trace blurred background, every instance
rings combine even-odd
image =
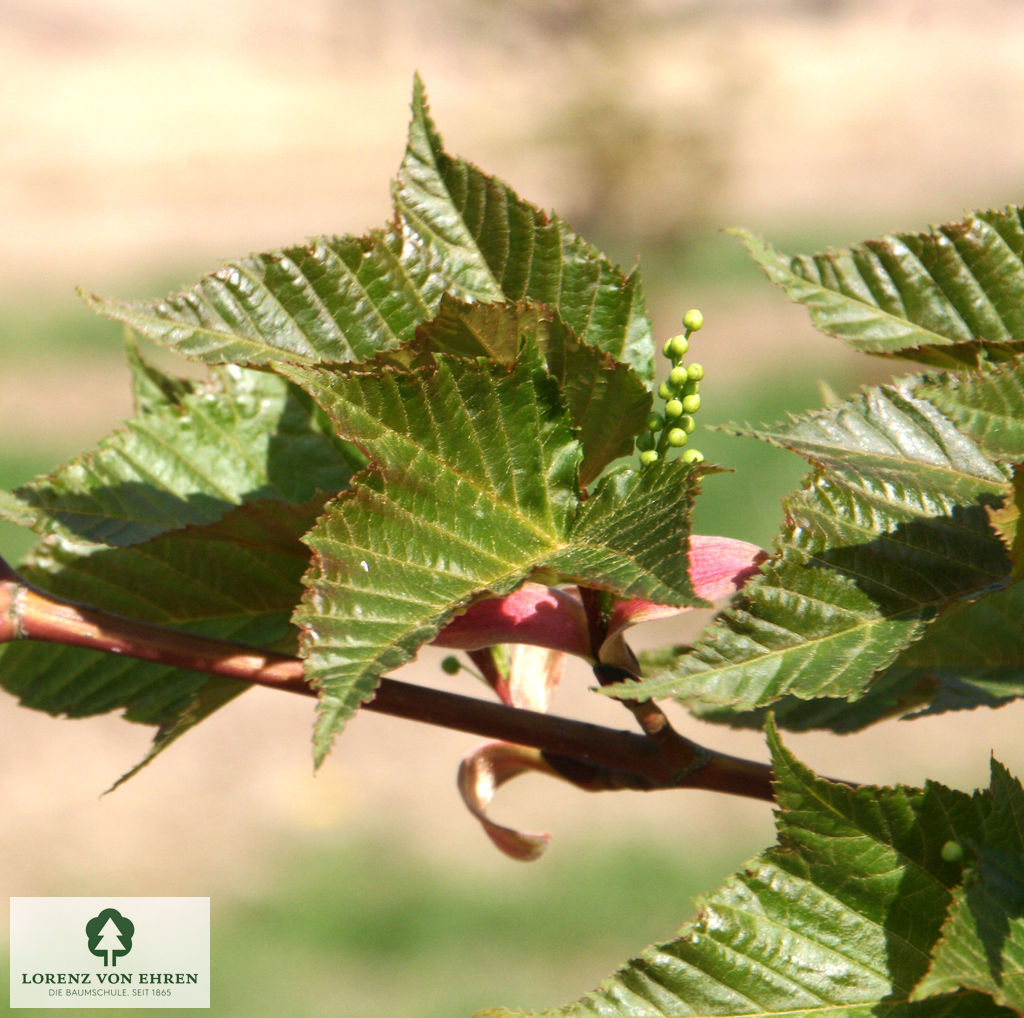
[[[820,380],[841,394],[889,375],[891,367],[845,353],[767,284],[721,227],[744,224],[789,251],[818,250],[1024,200],[1024,7],[1009,0],[433,0],[289,0],[88,0],[0,0],[0,435],[0,486],[12,487],[89,446],[131,413],[118,329],[86,312],[73,290],[155,298],[234,256],[322,233],[361,233],[390,216],[388,182],[402,157],[413,71],[422,73],[446,147],[502,177],[533,203],[556,210],[627,268],[641,262],[657,336],[673,334],[686,307],[701,306],[707,323],[693,350],[707,368],[704,422],[771,419],[818,403]],[[651,940],[667,938],[694,910],[693,901],[773,839],[770,807],[697,792],[591,796],[529,778],[499,794],[496,817],[556,834],[547,856],[528,866],[500,857],[456,800],[454,768],[478,740],[370,715],[357,718],[317,777],[311,775],[309,703],[253,690],[111,796],[99,795],[143,755],[150,733],[112,718],[61,722],[0,700],[0,895],[210,895],[213,909],[214,1013],[227,1015],[453,1018],[489,1004],[539,1008],[574,999]],[[814,768],[863,781],[986,783],[990,750],[1016,771],[1024,770],[1017,707],[877,728],[858,737],[792,736],[787,741]],[[803,474],[800,461],[745,440],[706,434],[700,448],[739,473],[709,479],[695,527],[768,544],[780,523],[779,499]],[[570,674],[554,709],[625,727],[621,709],[586,694],[587,674]],[[686,734],[733,753],[765,757],[761,740],[676,717]],[[0,550],[15,561],[28,546],[22,533],[3,527]],[[439,683],[438,656],[426,653],[408,675]],[[701,620],[650,635],[649,641],[685,638]],[[475,693],[470,678],[446,685]]]

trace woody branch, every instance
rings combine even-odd
[[[383,677],[374,697],[363,709],[541,749],[556,769],[582,788],[627,787],[644,789],[701,788],[767,800],[772,798],[771,771],[768,765],[719,753],[678,737],[666,740],[500,704]],[[308,696],[316,696],[300,658],[196,635],[128,618],[46,594],[26,582],[0,558],[0,643],[24,639],[72,645],[131,657]]]

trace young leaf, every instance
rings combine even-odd
[[[445,296],[437,317],[416,330],[416,347],[434,352],[489,358],[501,363],[512,364],[525,342],[535,342],[543,354],[549,374],[557,380],[584,453],[580,465],[580,484],[587,486],[600,475],[605,466],[617,458],[632,454],[635,436],[642,430],[651,405],[650,395],[638,376],[628,366],[615,362],[609,355],[580,343],[553,310],[528,300],[510,304],[466,304]]]
[[[858,731],[887,718],[1000,706],[1024,693],[1024,584],[1018,583],[950,606],[890,666],[878,674],[864,694],[852,703],[844,698],[799,699],[785,696],[771,706],[777,725],[792,731],[826,729],[842,734]],[[737,727],[763,727],[765,711],[736,711],[726,706],[698,702],[688,705],[695,714],[705,720],[725,723]],[[672,657],[663,653],[658,661],[650,661],[652,667],[671,663]]]
[[[169,378],[131,354],[139,415],[84,454],[50,474],[18,488],[0,508],[4,514],[45,534],[57,528],[90,542],[124,546],[142,543],[170,530],[212,523],[233,507],[258,498],[303,503],[319,490],[331,494],[347,486],[351,473],[365,462],[356,449],[339,440],[308,396],[276,375],[227,367],[206,384]]]
[[[990,791],[980,794],[983,825],[966,839],[964,846],[953,842],[964,854],[964,881],[955,889],[953,904],[933,956],[931,968],[916,988],[911,999],[922,1000],[953,992],[961,987],[988,992],[996,1002],[1012,1008],[1018,1014],[1024,1014],[1024,793],[1019,782],[993,759]]]
[[[1019,623],[1024,607],[1024,590],[1019,582],[1022,574],[1021,533],[1018,523],[1023,474],[1016,466],[1001,505],[984,505],[985,517],[1009,555],[1008,573],[975,597],[948,605],[915,643],[906,648],[886,670],[877,676],[868,692],[853,705],[844,699],[824,699],[808,703],[785,698],[774,705],[777,723],[789,729],[828,728],[838,732],[854,731],[887,717],[967,709],[981,705],[994,706],[1023,695],[1024,630]],[[910,380],[904,387],[918,406],[936,406],[956,424],[962,442],[976,442],[987,458],[1011,462],[1024,455],[1024,437],[1017,424],[1017,412],[1024,413],[1024,372],[1019,358],[970,373],[928,375],[917,384]],[[971,532],[953,531],[948,539],[954,553],[960,540],[982,541],[961,557],[972,561],[992,547],[981,517],[974,512]],[[759,724],[762,716],[706,704],[693,705],[703,718],[742,725]],[[828,450],[819,435],[817,453],[841,473],[845,459],[837,450]],[[954,490],[963,482],[952,475],[943,480],[940,473],[928,484],[929,491]],[[903,485],[906,479],[890,474],[891,481]],[[937,567],[928,570],[929,576],[940,574]]]
[[[908,356],[927,363],[975,362],[983,349],[1003,357],[1024,335],[1024,225],[1020,208],[1011,207],[1001,211],[975,212],[960,222],[947,224],[919,233],[903,233],[865,242],[847,249],[812,255],[786,256],[746,231],[736,231],[752,256],[772,282],[782,287],[791,299],[808,307],[815,327],[865,352]]]
[[[929,403],[912,395],[913,381],[868,391],[862,396],[768,430],[742,432],[799,453],[817,466],[799,493],[786,502],[787,521],[775,560],[744,591],[742,599],[664,674],[609,690],[626,697],[675,695],[704,706],[745,711],[778,701],[788,693],[801,699],[856,696],[918,636],[938,609],[1008,579],[1010,566],[1005,547],[992,532],[984,506],[1001,502],[1009,490],[1008,473],[990,460]]]
[[[362,238],[327,236],[312,239],[304,244],[239,259],[202,278],[194,287],[158,302],[114,301],[84,294],[89,306],[187,357],[213,363],[264,365],[281,360],[309,364],[362,359],[410,340],[418,320],[431,315],[447,285],[444,262],[398,224]]]
[[[545,1018],[627,1018],[685,1015],[701,1018],[748,1015],[818,1018],[825,1015],[861,1018],[883,1014],[923,1018],[1011,1018],[1012,1013],[983,994],[960,991],[911,1006],[910,996],[927,969],[961,878],[961,865],[945,860],[942,849],[949,842],[979,838],[992,808],[990,793],[971,796],[935,785],[926,789],[865,787],[855,789],[820,779],[793,758],[770,732],[777,783],[779,845],[761,854],[699,905],[698,918],[684,926],[674,941],[649,948],[576,1004],[543,1013]],[[527,1018],[521,1013],[493,1009],[482,1013],[493,1018]],[[1007,943],[1007,965],[1017,945]]]
[[[413,113],[406,153],[393,190],[395,206],[404,223],[444,259],[452,293],[485,303],[528,298],[551,306],[582,341],[607,352],[618,361],[632,366],[641,378],[649,379],[653,372],[653,342],[638,275],[625,275],[596,249],[574,234],[558,216],[551,217],[518,197],[511,188],[467,162],[447,155],[429,113],[424,87],[417,76],[414,84]]]
[[[640,477],[611,475],[579,511],[578,465],[580,452],[555,382],[546,371],[537,347],[528,344],[512,365],[440,354],[413,369],[384,364],[341,366],[333,370],[281,366],[291,379],[311,392],[335,422],[338,433],[368,451],[374,468],[337,500],[307,540],[315,555],[306,597],[295,621],[306,630],[307,673],[323,692],[315,753],[322,760],[334,733],[373,692],[382,673],[407,660],[477,593],[506,594],[531,577],[552,583],[576,582],[668,603],[694,603],[685,558],[687,506],[693,489],[692,472],[681,466]]]
[[[1024,358],[1017,357],[1004,363],[990,366],[985,370],[954,375],[948,374],[924,377],[916,390],[916,395],[931,402],[954,421],[958,428],[969,436],[993,458],[1014,463],[1024,461]]]
[[[991,591],[978,598],[954,604],[930,627],[922,639],[907,649],[880,679],[894,695],[907,700],[905,711],[916,705],[923,713],[970,709],[982,705],[995,707],[1024,694],[1024,584],[1015,583],[1005,589]],[[911,689],[923,694],[917,704],[910,699]]]

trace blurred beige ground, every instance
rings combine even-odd
[[[73,308],[72,286],[128,296],[159,280],[182,283],[226,257],[324,232],[361,232],[389,215],[388,181],[401,158],[413,70],[423,74],[448,149],[465,155],[631,259],[724,224],[807,235],[819,246],[956,217],[970,207],[1021,201],[1024,7],[995,0],[855,3],[485,2],[198,0],[0,0],[0,304]],[[357,718],[318,777],[311,777],[309,703],[256,690],[190,735],[117,794],[97,795],[144,753],[148,733],[111,718],[62,723],[0,700],[0,894],[242,893],[265,877],[268,853],[298,833],[329,827],[341,838],[372,827],[398,828],[424,851],[502,872],[507,867],[456,803],[453,769],[477,740],[372,716]],[[565,836],[606,836],[629,827],[687,850],[771,840],[771,811],[762,805],[692,793],[592,798],[526,781],[498,799],[498,814]],[[839,737],[817,736],[789,740],[813,767],[859,780],[920,783],[927,776],[962,785],[986,781],[989,750],[1024,771],[1018,707]],[[48,365],[46,377],[27,377],[10,365],[0,377],[0,412],[12,443],[43,433],[75,452],[130,412],[122,375],[77,363]],[[706,358],[712,368],[836,354],[768,289],[742,309],[728,291],[697,295],[722,339]],[[682,718],[683,730],[730,752],[763,756],[761,739],[698,727]],[[566,692],[555,707],[625,726],[620,707]],[[662,288],[651,297],[656,327],[663,334],[695,296]]]

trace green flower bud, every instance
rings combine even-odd
[[[951,840],[945,842],[941,849],[941,856],[944,861],[948,863],[960,862],[963,858],[964,852],[962,845],[956,841]]]
[[[694,414],[700,409],[701,403],[701,396],[694,394],[684,396],[681,402],[681,412],[684,411],[688,414]],[[668,414],[668,406],[666,406],[666,414]],[[675,400],[671,402],[679,402],[681,401]],[[676,413],[671,416],[679,416]]]
[[[688,437],[685,431],[679,427],[674,427],[667,434],[667,441],[670,446],[679,447],[686,445]]]
[[[664,348],[665,355],[676,362],[687,353],[689,349],[689,342],[685,335],[679,334],[667,341]]]
[[[677,418],[683,414],[684,408],[684,403],[677,398],[673,398],[666,403],[665,410],[665,416],[672,419]]]
[[[669,384],[677,388],[687,382],[689,377],[687,367],[676,366],[670,372],[668,378]]]
[[[704,455],[694,448],[689,448],[682,455],[683,462],[690,464],[696,464],[702,462],[704,459]]]
[[[677,425],[683,429],[688,435],[694,433],[696,426],[693,416],[685,415],[678,419]]]
[[[685,328],[690,332],[697,332],[703,327],[704,319],[701,311],[695,308],[687,311],[684,316],[682,322]]]
[[[681,392],[684,397],[697,394],[700,388],[700,382],[697,380],[690,380],[688,379],[683,386]]]
[[[656,412],[651,412],[646,419],[646,427],[649,431],[654,432],[661,430],[665,423],[664,418],[662,415]]]
[[[705,375],[705,371],[702,365],[698,363],[695,363],[688,366],[687,371],[688,377],[689,379],[699,381],[703,379]]]
[[[670,399],[675,395],[677,390],[673,387],[672,387],[668,381],[663,381],[660,385],[658,392],[658,394],[661,398],[666,400]]]
[[[653,433],[650,431],[645,431],[638,436],[636,440],[636,445],[639,450],[644,451],[653,449],[655,445],[655,441]]]
[[[659,459],[659,455],[657,451],[653,449],[649,449],[642,452],[640,456],[640,461],[642,465],[646,466],[655,462]]]
[[[442,671],[449,675],[455,675],[461,670],[462,666],[458,659],[454,655],[449,655],[442,659],[441,664]]]

